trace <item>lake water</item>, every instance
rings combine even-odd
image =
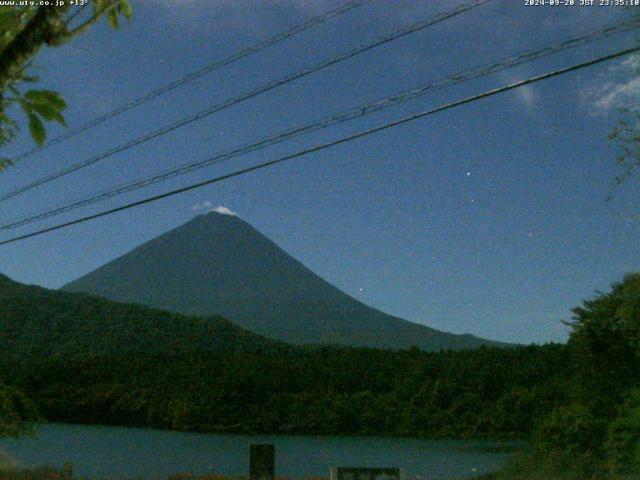
[[[378,466],[403,467],[409,477],[423,480],[460,478],[498,470],[509,457],[511,444],[476,441],[432,441],[408,438],[234,435],[184,433],[162,430],[55,424],[41,426],[35,438],[0,439],[0,447],[24,466],[47,465],[60,468],[65,462],[73,462],[75,475],[91,477],[148,478],[155,476],[163,478],[171,474],[189,472],[196,474],[215,473],[234,475],[247,475],[249,470],[249,445],[255,443],[273,443],[276,448],[276,474],[296,478],[307,476],[329,476],[330,466],[347,466],[374,467]]]

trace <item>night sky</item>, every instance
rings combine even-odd
[[[0,272],[22,282],[57,288],[211,207],[224,206],[239,215],[316,273],[357,299],[386,312],[442,330],[514,342],[565,341],[572,307],[640,266],[639,188],[637,177],[615,190],[616,149],[606,138],[619,117],[618,107],[637,105],[640,100],[639,57],[627,57],[461,107],[278,166],[50,234],[0,247]],[[269,134],[443,78],[465,69],[559,41],[639,12],[613,7],[525,7],[524,1],[494,0],[489,4],[248,101],[0,204],[0,222],[8,221],[252,141]],[[136,0],[133,20],[114,33],[104,22],[64,47],[42,50],[37,58],[40,87],[60,91],[69,105],[65,117],[72,128],[162,85],[342,3],[332,0]],[[28,158],[0,175],[0,194],[180,118],[459,4],[459,1],[377,0],[226,68],[199,79],[89,131]],[[437,92],[369,117],[328,129],[39,223],[0,234],[0,240],[255,164],[491,88],[638,44],[637,33],[628,33]],[[32,146],[25,129],[3,155],[8,157]],[[61,126],[50,126],[50,136],[65,131]]]

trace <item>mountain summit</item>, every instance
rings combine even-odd
[[[181,226],[143,244],[124,255],[63,287],[69,291],[89,293],[118,301],[137,303],[184,314],[202,316],[220,315],[254,332],[276,339],[298,344],[333,344],[398,349],[414,346],[427,350],[472,348],[496,343],[469,335],[456,335],[442,332],[389,315],[361,303],[319,277],[238,216],[213,212],[198,216]]]

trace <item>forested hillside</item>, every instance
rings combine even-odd
[[[498,477],[505,480],[561,480],[612,479],[634,480],[640,478],[640,273],[626,275],[623,280],[614,284],[610,292],[601,293],[574,309],[573,329],[568,346],[572,373],[567,385],[567,402],[553,408],[541,419],[537,419],[533,431],[530,450],[516,457],[512,465]]]
[[[56,360],[4,361],[0,364],[6,382],[24,391],[39,407],[45,418],[52,421],[146,426],[198,431],[370,435],[417,435],[433,437],[527,437],[537,417],[568,401],[565,387],[569,375],[567,349],[558,345],[509,349],[487,348],[463,352],[426,353],[416,349],[396,352],[369,349],[305,348],[258,353],[231,353],[175,355],[130,355],[79,360],[60,358]]]
[[[0,274],[0,350],[3,356],[25,360],[45,357],[76,358],[100,355],[141,352],[150,353],[172,353],[220,351],[240,351],[273,348],[277,343],[247,331],[219,317],[209,318],[189,317],[137,305],[119,303],[84,294],[68,293],[19,284]]]

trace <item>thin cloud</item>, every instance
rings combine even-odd
[[[208,201],[203,202],[195,204],[192,208],[192,211],[196,212],[204,210],[210,210],[212,207],[212,203]]]
[[[222,206],[218,206],[209,210],[209,212],[215,212],[220,214],[233,216],[237,216],[237,214],[231,210],[226,207]]]
[[[602,88],[607,92],[599,98],[597,98],[594,104],[598,109],[605,110],[629,105],[640,100],[640,78],[636,78],[626,82],[618,83],[608,83]]]
[[[582,98],[591,108],[593,113],[598,114],[606,114],[615,109],[623,107],[630,107],[637,106],[640,102],[640,55],[636,54],[627,58],[616,66],[609,68],[605,76],[601,76],[595,79],[593,85],[582,92]]]
[[[640,69],[640,54],[636,54],[631,56],[624,60],[621,64],[621,68],[625,69],[638,70]]]
[[[530,85],[525,85],[515,89],[513,92],[514,96],[513,98],[528,109],[532,109],[537,105],[539,98],[538,94],[536,92],[535,88]],[[505,73],[499,74],[504,83],[512,84],[516,82],[524,80],[528,75],[526,72],[520,72],[520,75]]]
[[[536,104],[538,96],[530,85],[525,85],[515,90],[519,99],[527,108],[532,108]]]
[[[209,213],[213,212],[225,215],[237,216],[237,213],[224,206],[220,205],[214,208],[213,205],[210,201],[205,201],[192,206],[192,211],[197,212],[202,212]]]
[[[212,20],[218,22],[220,18],[224,18],[226,24],[263,34],[265,29],[276,28],[281,25],[270,15],[266,14],[265,3],[258,0],[144,0],[144,3],[152,8],[156,8],[174,23],[178,23],[183,27],[197,31],[205,31],[210,28]],[[280,9],[288,9],[306,16],[314,15],[339,5],[338,1],[314,0],[272,0],[270,6]]]

